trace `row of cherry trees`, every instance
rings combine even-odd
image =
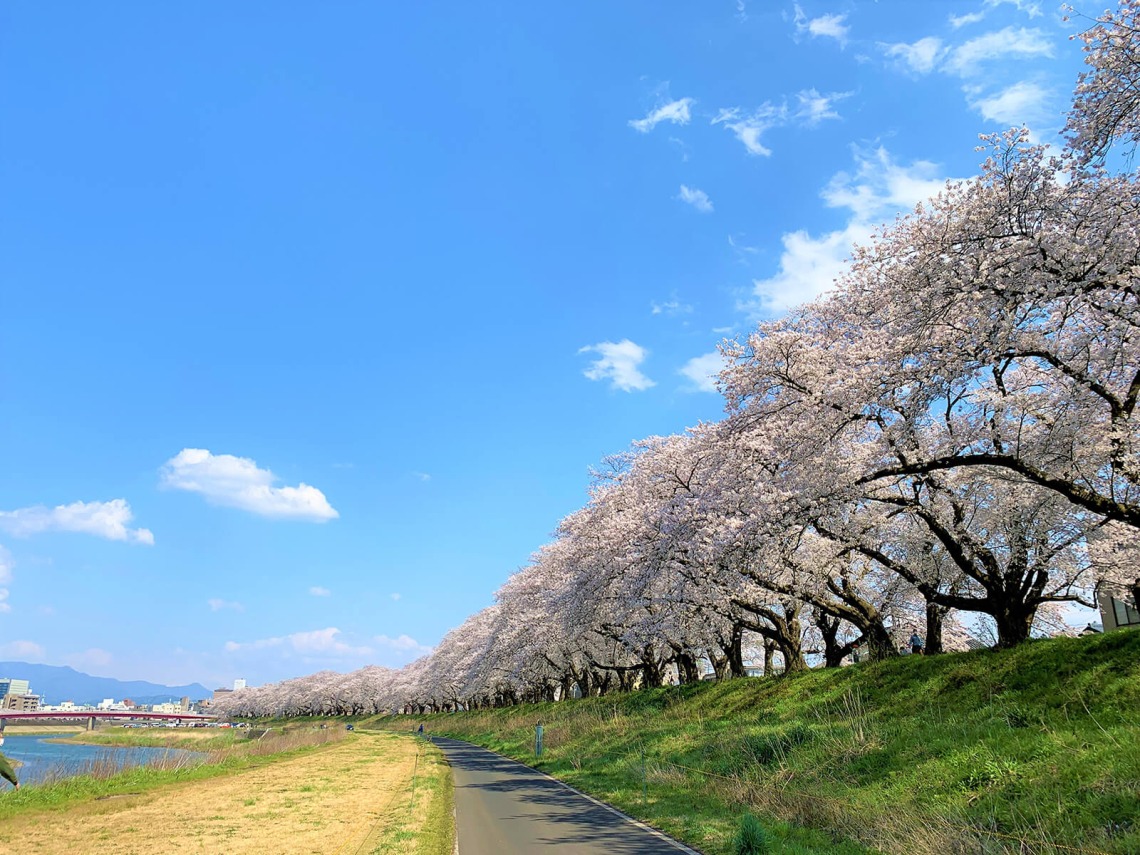
[[[962,642],[958,615],[984,616],[1001,647],[1026,641],[1035,623],[1070,602],[1092,606],[1098,584],[1140,590],[1140,464],[1135,410],[1140,393],[1138,274],[1140,267],[1140,200],[1135,172],[1107,170],[1103,158],[1140,140],[1139,1],[1127,0],[1083,35],[1089,69],[1079,80],[1065,148],[1051,152],[1020,130],[985,138],[986,159],[978,177],[956,183],[861,246],[832,294],[723,347],[727,365],[720,378],[729,415],[680,435],[645,439],[598,471],[588,504],[561,522],[556,537],[498,591],[494,603],[448,634],[432,654],[398,671],[370,668],[345,676],[326,673],[235,694],[221,704],[230,713],[332,713],[479,707],[696,680],[707,666],[720,678],[742,675],[750,658],[794,672],[813,660],[834,667],[858,649],[873,658],[892,656],[912,629],[924,636],[930,654]]]

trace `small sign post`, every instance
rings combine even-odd
[[[535,753],[537,757],[541,757],[543,752],[543,725],[539,722],[535,727]]]

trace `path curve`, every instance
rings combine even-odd
[[[432,736],[432,742],[444,752],[454,773],[458,855],[523,855],[554,850],[567,855],[699,855],[694,850],[539,771],[469,743]]]

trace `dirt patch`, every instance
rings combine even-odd
[[[228,855],[309,855],[315,853],[355,853],[365,841],[374,838],[408,795],[419,746],[414,740],[387,734],[355,736],[313,753],[221,778],[168,787],[137,796],[86,804],[69,811],[23,815],[0,823],[0,837],[20,841],[20,850],[50,855],[79,852],[155,853],[224,853]]]

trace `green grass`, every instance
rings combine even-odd
[[[399,718],[373,724],[405,729],[422,720],[429,732],[465,739],[530,763],[709,853],[730,853],[746,811],[757,815],[773,853],[856,853],[869,849],[902,853],[1073,852],[1140,853],[1140,630],[1125,630],[1086,638],[1033,641],[1014,650],[899,659],[771,679],[749,679],[649,690],[632,694],[467,713]],[[540,761],[533,757],[534,724],[545,724],[545,752]]]
[[[453,779],[450,768],[440,750],[421,739],[421,751],[410,788],[393,806],[396,812],[370,851],[373,855],[452,855],[455,840]]]

